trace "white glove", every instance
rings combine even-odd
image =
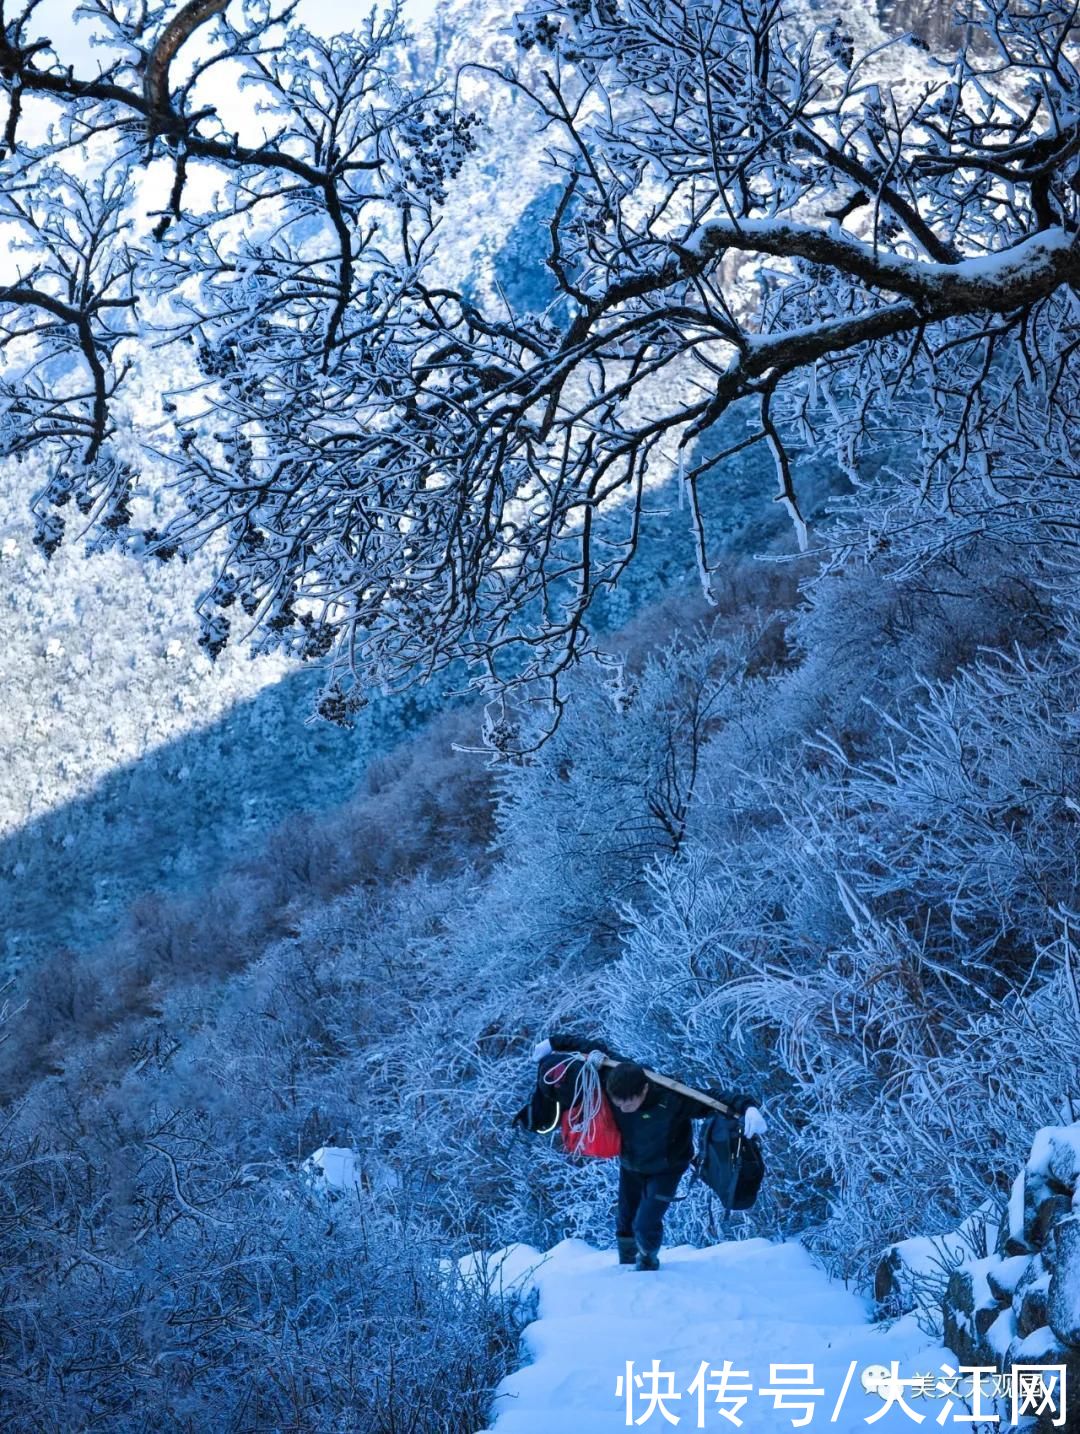
[[[745,1135],[749,1137],[766,1134],[767,1123],[762,1113],[757,1107],[749,1106],[743,1114],[743,1126]]]
[[[538,1062],[548,1055],[552,1053],[553,1049],[549,1040],[545,1038],[534,1047],[533,1056],[534,1061]]]

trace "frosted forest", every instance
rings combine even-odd
[[[963,1428],[975,1433],[1080,1429],[1080,11],[1078,0],[379,0],[0,0],[0,1425],[6,1431],[592,1434],[617,1429]],[[734,1208],[691,1172],[669,1204],[629,1153],[645,1115],[683,1099],[661,1077],[722,1103],[765,1167],[753,1206]],[[620,1158],[593,1158],[517,1114],[571,1050],[621,1134]]]

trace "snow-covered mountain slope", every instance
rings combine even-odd
[[[27,464],[0,464],[0,756],[0,907],[6,915],[0,938],[0,974],[61,946],[84,948],[104,938],[122,911],[145,893],[206,888],[228,864],[256,856],[267,835],[292,813],[330,809],[349,798],[372,761],[450,702],[450,679],[396,698],[375,694],[351,732],[311,718],[322,674],[271,654],[254,657],[239,641],[211,662],[199,646],[192,604],[207,582],[206,562],[149,567],[113,551],[86,556],[78,542],[62,545],[48,563],[34,546],[27,506],[32,481]]]
[[[496,1393],[491,1434],[548,1434],[561,1428],[591,1434],[627,1429],[743,1429],[760,1434],[813,1424],[844,1434],[875,1428],[888,1432],[953,1424],[976,1411],[1008,1421],[1008,1401],[971,1403],[970,1374],[957,1381],[958,1361],[951,1351],[923,1333],[911,1315],[887,1325],[869,1323],[869,1304],[826,1276],[797,1239],[776,1243],[754,1237],[700,1249],[681,1247],[661,1251],[661,1271],[646,1275],[616,1264],[613,1252],[568,1239],[543,1256],[525,1246],[510,1247],[485,1263],[497,1290],[536,1286],[539,1316],[524,1332],[525,1355],[532,1361],[505,1379]],[[731,1361],[726,1384],[722,1386],[724,1361]]]

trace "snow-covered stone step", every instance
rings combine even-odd
[[[926,1337],[911,1315],[886,1328],[870,1323],[870,1304],[821,1271],[802,1244],[752,1239],[698,1250],[682,1247],[662,1251],[662,1270],[646,1275],[616,1264],[613,1250],[597,1251],[579,1241],[564,1241],[545,1256],[518,1245],[506,1254],[504,1285],[534,1284],[539,1293],[538,1317],[523,1334],[523,1355],[529,1362],[501,1382],[490,1434],[551,1434],[552,1429],[597,1434],[623,1429],[746,1431],[756,1434],[806,1427],[847,1434],[876,1429],[893,1434],[918,1428],[971,1428],[970,1380],[946,1382],[959,1363],[947,1348]],[[982,1412],[1001,1416],[997,1428],[1007,1427],[1008,1402],[986,1400]],[[904,1400],[883,1411],[893,1376]],[[730,1360],[729,1384],[720,1388],[724,1360]]]

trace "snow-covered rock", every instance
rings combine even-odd
[[[990,1365],[1007,1372],[1017,1365],[1060,1365],[1065,1369],[1066,1417],[1070,1390],[1080,1386],[1080,1215],[1072,1213],[1080,1207],[1080,1123],[1038,1129],[1026,1163],[1013,1182],[1006,1220],[1002,1223],[993,1255],[968,1260],[951,1274],[942,1302],[944,1340],[965,1365]],[[1064,1424],[1056,1422],[1058,1409],[1040,1414],[1035,1427],[1040,1434],[1053,1428],[1076,1427],[1076,1416]]]
[[[316,1188],[341,1194],[354,1193],[362,1189],[391,1189],[399,1183],[396,1173],[382,1161],[371,1155],[363,1156],[348,1147],[319,1147],[301,1164],[301,1174]]]
[[[458,1268],[465,1283],[499,1298],[509,1295],[525,1295],[536,1286],[536,1273],[549,1257],[527,1244],[518,1242],[491,1253],[482,1251],[473,1252],[458,1261]]]
[[[955,1230],[929,1236],[915,1236],[895,1242],[886,1248],[879,1262],[875,1275],[875,1298],[893,1314],[906,1313],[929,1304],[919,1295],[927,1289],[940,1291],[954,1270],[980,1253],[989,1253],[997,1236],[997,1227],[990,1219],[990,1203],[986,1201]]]
[[[1047,1296],[1048,1322],[1059,1339],[1069,1345],[1080,1347],[1080,1216],[1073,1215],[1062,1220],[1054,1227],[1052,1243],[1047,1257],[1051,1271]]]

